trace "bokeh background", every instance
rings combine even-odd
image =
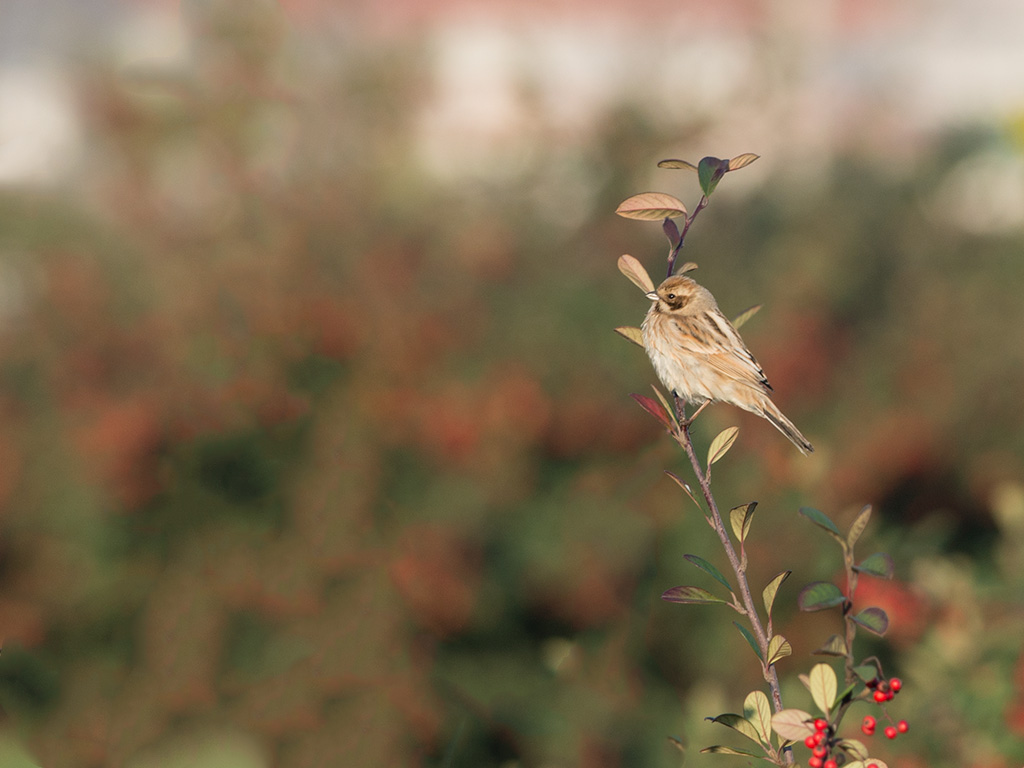
[[[838,551],[796,511],[813,505],[846,526],[864,503],[877,510],[860,552],[889,551],[898,563],[894,582],[864,582],[860,603],[882,605],[894,622],[886,640],[861,645],[907,682],[893,709],[912,731],[874,751],[893,765],[1016,768],[1024,759],[1024,299],[1024,7],[1013,0],[627,2],[285,1],[3,0],[0,6],[0,693],[3,765],[240,768],[342,766],[609,768],[740,764],[736,758],[698,755],[699,747],[735,740],[701,718],[737,709],[759,675],[728,610],[665,604],[658,595],[678,583],[714,587],[681,556],[695,552],[725,568],[709,528],[662,470],[686,471],[681,454],[629,397],[655,381],[644,354],[611,331],[639,322],[648,304],[614,267],[629,252],[659,276],[666,248],[658,226],[615,217],[621,199],[651,189],[698,201],[695,176],[654,167],[659,159],[759,153],[761,160],[725,179],[689,235],[685,253],[728,315],[764,303],[743,334],[771,377],[780,404],[818,448],[804,459],[769,424],[721,405],[704,412],[695,431],[698,447],[730,424],[742,433],[713,479],[722,506],[760,501],[751,540],[752,582],[793,569],[777,601],[777,625],[795,649],[780,666],[787,705],[811,705],[797,679],[839,618],[794,610],[800,585],[839,574]]]

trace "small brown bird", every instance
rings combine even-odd
[[[805,454],[812,452],[813,447],[770,399],[771,387],[763,371],[733,326],[720,310],[712,294],[690,278],[678,275],[667,278],[655,291],[645,294],[653,303],[642,324],[643,343],[655,370],[663,384],[691,404],[700,404],[698,411],[711,402],[726,402],[765,417]]]

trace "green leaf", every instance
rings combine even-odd
[[[892,557],[885,553],[875,553],[862,561],[860,564],[854,566],[855,571],[878,577],[886,580],[893,578],[894,568],[894,563]]]
[[[861,511],[855,519],[847,535],[847,546],[852,550],[858,540],[866,527],[871,517],[872,509],[870,505],[866,505]]]
[[[819,663],[812,668],[808,677],[808,687],[815,705],[827,716],[835,702],[837,691],[837,680],[834,670],[827,664]]]
[[[734,621],[734,624],[747,641],[748,643],[754,651],[759,660],[764,661],[757,643],[751,632],[738,623]]]
[[[873,633],[879,635],[884,635],[887,630],[889,623],[887,615],[881,608],[875,607],[869,607],[852,616],[851,620]]]
[[[878,669],[873,665],[859,665],[852,668],[852,670],[856,676],[866,684],[879,678]]]
[[[824,645],[811,653],[814,655],[822,655],[842,657],[846,657],[848,649],[844,638],[839,635],[832,635]]]
[[[710,196],[725,173],[729,169],[729,165],[728,161],[709,156],[701,159],[698,165],[698,171],[699,183],[703,193],[706,197]]]
[[[736,731],[752,741],[759,744],[761,743],[756,729],[754,724],[740,715],[730,713],[726,713],[715,717],[708,717],[704,719],[724,725]]]
[[[744,542],[748,534],[752,522],[752,518],[758,502],[755,501],[732,508],[729,513],[731,526],[734,533],[739,542]]]
[[[688,213],[683,202],[669,194],[656,192],[648,192],[626,198],[616,209],[616,213],[627,218],[639,220],[659,220],[684,216]]]
[[[744,153],[729,160],[727,170],[732,171],[745,167],[761,157],[760,156],[752,153]]]
[[[768,647],[768,659],[767,663],[769,666],[776,663],[783,658],[792,655],[792,648],[790,643],[781,635],[776,635],[771,638]]]
[[[813,724],[814,717],[805,711],[791,708],[782,710],[774,714],[771,721],[773,729],[782,739],[795,742],[803,741],[807,736],[816,733]]]
[[[701,570],[707,573],[728,589],[731,591],[731,587],[729,583],[720,571],[708,561],[698,556],[690,554],[685,554],[684,558]]]
[[[845,597],[836,585],[829,582],[814,582],[804,587],[798,596],[798,606],[802,611],[810,612],[828,609],[844,603]]]
[[[658,162],[656,167],[668,169],[685,169],[693,171],[697,171],[699,169],[695,165],[687,161],[678,159],[667,159]]]
[[[701,749],[700,752],[704,754],[722,754],[749,757],[761,759],[764,756],[747,750],[720,745],[714,745]]]
[[[679,586],[670,589],[663,593],[661,597],[664,601],[687,604],[728,604],[728,602],[701,588],[693,586]]]
[[[763,600],[766,610],[768,616],[771,616],[772,609],[777,592],[782,583],[788,578],[791,572],[787,570],[776,575],[763,590]]]
[[[771,706],[766,694],[759,690],[755,690],[748,694],[744,702],[743,715],[753,725],[762,744],[770,747],[771,741]]]
[[[799,512],[817,525],[825,530],[838,541],[845,546],[845,540],[841,535],[837,526],[823,513],[816,509],[807,507],[802,507]]]
[[[640,347],[644,348],[641,329],[636,327],[617,327],[613,330],[623,337]]]
[[[738,427],[733,426],[725,429],[714,438],[708,450],[707,466],[709,467],[723,457],[732,446],[735,441],[739,431]]]
[[[849,685],[837,694],[836,699],[837,702],[842,703],[847,697],[851,695],[854,690],[859,687],[863,687],[859,680]]]
[[[742,326],[749,320],[763,307],[760,303],[749,308],[734,318],[732,324],[736,330]]]

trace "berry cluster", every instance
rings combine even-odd
[[[807,747],[812,750],[812,755],[808,760],[808,768],[838,768],[837,760],[829,758],[829,754],[832,743],[834,732],[827,720],[818,717],[814,722],[815,733],[807,737],[804,742]]]
[[[888,680],[872,680],[867,684],[870,689],[874,689],[873,696],[874,701],[881,705],[893,699],[896,693],[902,689],[902,681],[898,678],[892,678]],[[910,729],[906,720],[901,720],[893,726],[890,718],[890,724],[884,728],[883,733],[889,739],[895,739],[900,733],[905,733]],[[869,715],[864,718],[860,729],[865,735],[870,736],[876,732],[877,722],[875,717]]]
[[[840,756],[838,761],[831,757],[830,752],[840,740],[836,737],[835,729],[825,718],[816,718],[813,723],[814,733],[806,737],[804,741],[805,746],[813,752],[807,762],[808,768],[838,768],[845,757]],[[882,705],[891,700],[902,689],[902,681],[898,678],[892,678],[888,680],[881,679],[872,680],[866,684],[873,692],[872,696],[875,702]],[[891,724],[884,728],[883,733],[889,739],[894,739],[900,734],[905,733],[910,729],[906,720],[900,720],[894,725],[883,707],[883,712]],[[862,733],[868,736],[874,735],[879,721],[873,716],[868,715],[863,720],[861,726]],[[875,764],[869,762],[867,768],[878,768]]]
[[[874,689],[873,697],[875,702],[881,704],[891,700],[902,688],[902,682],[900,678],[892,678],[889,680],[882,680],[874,679],[867,683],[868,688]]]
[[[890,739],[895,739],[898,734],[905,733],[909,730],[909,725],[906,720],[900,720],[895,726],[891,725],[887,726],[883,731],[886,737]],[[866,716],[862,722],[861,729],[864,734],[869,736],[875,733],[877,722],[873,716]]]

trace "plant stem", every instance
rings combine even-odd
[[[680,427],[676,434],[677,440],[687,454],[709,510],[711,523],[720,540],[736,576],[742,604],[761,653],[763,673],[770,690],[773,709],[776,713],[783,709],[779,680],[775,666],[766,664],[769,639],[758,614],[746,576],[746,565],[737,554],[721,516],[710,486],[710,476],[703,469],[695,451],[689,431],[693,418],[686,418],[685,401],[674,395],[678,422]],[[786,763],[791,764],[795,761],[791,749],[786,749]]]
[[[671,277],[674,271],[677,258],[683,246],[686,235],[695,218],[708,204],[709,200],[707,196],[702,197],[692,214],[688,215],[684,221],[684,225],[680,233],[677,243],[670,253],[668,261],[668,268],[666,277]]]

